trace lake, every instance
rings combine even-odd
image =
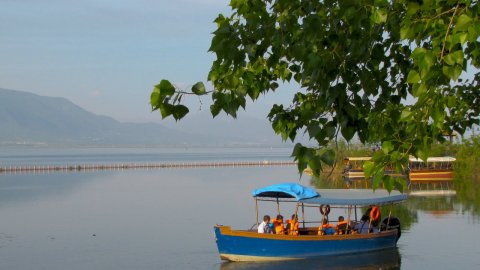
[[[479,206],[466,203],[458,196],[412,197],[397,210],[401,211],[403,232],[396,249],[375,253],[359,254],[302,261],[273,263],[228,263],[220,261],[216,247],[213,232],[213,224],[231,225],[235,228],[250,228],[255,222],[255,206],[250,194],[253,189],[274,183],[298,181],[308,186],[312,180],[304,174],[300,179],[295,166],[259,166],[255,167],[168,168],[147,170],[123,170],[38,173],[0,173],[0,269],[277,269],[476,269],[480,269],[480,219],[478,213]],[[0,164],[24,164],[65,162],[69,164],[93,162],[141,162],[209,160],[288,160],[291,149],[180,149],[174,150],[116,149],[70,150],[66,149],[15,151],[11,149],[0,154]]]

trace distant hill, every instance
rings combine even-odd
[[[192,137],[188,135],[169,129],[158,124],[121,123],[112,118],[91,113],[74,104],[65,98],[46,97],[19,91],[0,89],[0,119],[1,123],[0,142],[4,143],[35,143],[58,144],[106,144],[110,145],[121,144],[157,144],[166,145],[187,143]]]
[[[256,119],[242,119],[238,121],[226,118],[212,121],[210,115],[197,116],[180,121],[177,126],[166,127],[155,123],[122,123],[110,117],[93,114],[85,110],[64,98],[46,97],[26,92],[4,89],[0,89],[0,144],[69,144],[92,145],[162,145],[166,146],[185,145],[195,146],[218,145],[261,145],[266,146],[281,145],[281,140],[274,135],[267,121],[263,122]]]

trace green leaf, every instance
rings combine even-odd
[[[411,84],[414,84],[419,82],[420,81],[420,77],[419,73],[415,70],[411,69],[409,73],[407,78],[407,82]]]
[[[150,103],[152,106],[152,110],[154,110],[158,109],[158,105],[160,102],[160,94],[158,89],[156,88],[152,91],[150,99]]]
[[[160,111],[162,118],[163,119],[164,119],[170,115],[172,114],[173,110],[173,105],[166,103],[160,103],[158,107]]]
[[[341,132],[343,137],[344,137],[346,141],[350,141],[353,137],[356,131],[354,127],[347,126],[342,128],[341,127]]]
[[[384,177],[384,171],[382,170],[378,170],[373,177],[372,183],[372,187],[374,190],[378,188],[383,181]]]
[[[449,96],[447,99],[447,105],[449,108],[453,108],[456,104],[456,98],[453,96]]]
[[[189,110],[186,106],[182,105],[176,105],[175,107],[174,105],[171,111],[171,112],[175,120],[177,120],[177,121],[184,117],[189,111]]]
[[[430,68],[434,65],[436,59],[432,52],[429,51],[426,53],[421,57],[420,56],[419,67],[422,69],[421,74],[426,74]]]
[[[322,165],[320,161],[316,158],[313,158],[308,161],[308,166],[312,171],[315,176],[319,176],[322,169]]]
[[[454,65],[456,66],[443,66],[442,71],[444,75],[448,77],[452,80],[456,81],[460,76],[462,72],[462,67],[458,65]]]
[[[383,178],[383,185],[385,189],[389,192],[391,192],[393,190],[394,186],[394,182],[395,182],[393,178],[391,176],[387,175],[386,174]]]
[[[427,89],[426,85],[422,83],[423,84],[414,84],[412,88],[412,94],[414,97],[418,97],[425,93],[427,90]]]
[[[456,22],[455,29],[457,31],[463,31],[468,30],[468,28],[470,25],[472,21],[472,17],[471,19],[468,15],[465,14],[463,14],[459,16]]]
[[[372,15],[374,23],[378,24],[386,22],[387,18],[387,14],[386,10],[379,8],[375,8],[373,13]]]
[[[407,14],[409,15],[413,15],[418,11],[420,7],[418,3],[410,1],[408,1],[407,10]]]
[[[368,178],[373,174],[374,166],[375,165],[374,162],[370,161],[366,161],[363,166],[364,171],[365,175],[365,178]]]
[[[464,54],[462,50],[458,50],[454,52],[447,54],[444,58],[445,62],[449,65],[452,65],[457,64],[462,65],[464,61]]]
[[[155,87],[160,90],[159,91],[160,96],[170,96],[174,94],[175,92],[175,87],[167,80],[161,80],[160,84],[159,84]]]
[[[428,152],[424,151],[423,149],[419,149],[417,152],[417,156],[421,159],[425,161],[427,160],[428,156]]]
[[[405,108],[402,112],[400,116],[400,121],[406,122],[404,121],[410,121],[412,117],[412,113],[409,108]]]
[[[320,160],[324,162],[326,164],[330,166],[333,166],[335,162],[335,159],[336,155],[334,150],[332,149],[328,149],[320,156]]]
[[[215,117],[220,113],[221,109],[221,107],[214,103],[214,105],[213,103],[210,107],[210,110],[212,114],[213,117]]]
[[[401,28],[400,31],[400,39],[404,40],[405,39],[408,37],[409,27],[405,27],[405,26]]]
[[[203,82],[198,82],[194,85],[193,85],[192,89],[191,89],[194,94],[199,95],[204,95],[206,94],[206,90],[204,85]]]
[[[394,146],[392,142],[388,141],[384,141],[382,144],[382,151],[386,154],[387,154],[393,150]]]
[[[395,189],[396,189],[402,193],[403,193],[406,188],[406,184],[405,180],[404,180],[400,178],[395,178],[394,185]]]
[[[444,117],[445,112],[441,109],[437,107],[433,107],[431,111],[431,116],[434,122],[441,123],[443,123]]]

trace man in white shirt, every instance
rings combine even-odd
[[[263,219],[263,222],[259,224],[258,229],[258,233],[273,233],[272,228],[270,226],[270,217],[269,215],[265,215]]]

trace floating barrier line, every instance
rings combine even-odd
[[[92,164],[70,165],[31,165],[15,166],[11,165],[7,166],[0,166],[0,173],[30,173],[41,172],[64,171],[84,171],[107,170],[147,169],[174,168],[197,168],[208,167],[212,168],[219,167],[255,167],[278,166],[289,166],[298,164],[294,161],[246,161],[224,162],[193,162],[171,163],[132,163],[110,164]]]

